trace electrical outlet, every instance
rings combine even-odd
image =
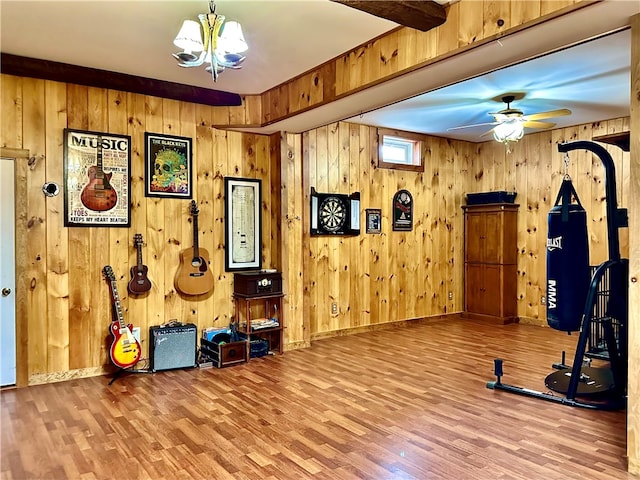
[[[337,315],[338,313],[338,307],[336,302],[332,302],[331,307],[331,314],[333,315]]]
[[[540,303],[542,304],[540,305],[546,305],[546,296],[542,296],[541,299]]]
[[[133,327],[132,332],[133,336],[135,337],[138,342],[140,342],[140,327]]]
[[[448,298],[449,300],[453,300],[453,292],[450,291],[448,294]]]

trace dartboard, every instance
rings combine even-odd
[[[341,198],[334,196],[328,196],[321,201],[319,208],[319,220],[320,224],[326,231],[335,232],[341,229],[345,224],[347,217],[347,206]]]

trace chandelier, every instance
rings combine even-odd
[[[242,68],[241,64],[247,58],[242,54],[249,49],[243,35],[241,25],[235,21],[225,22],[225,16],[215,13],[216,6],[214,1],[209,1],[209,14],[198,14],[199,23],[194,20],[185,20],[173,43],[184,51],[172,54],[178,61],[178,65],[182,67],[195,67],[206,65],[205,70],[211,73],[214,83],[225,68],[236,69]]]

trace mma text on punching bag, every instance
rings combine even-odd
[[[586,211],[582,207],[570,180],[564,180],[555,205],[548,214],[548,228],[546,266],[547,270],[547,321],[550,327],[562,331],[570,332],[580,330],[581,324],[590,283],[590,273]],[[571,204],[571,193],[575,198],[578,204]],[[557,204],[562,197],[563,203]]]

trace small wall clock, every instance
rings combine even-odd
[[[360,231],[360,208],[359,191],[350,195],[329,193],[318,193],[312,186],[311,191],[311,235],[359,235]]]

